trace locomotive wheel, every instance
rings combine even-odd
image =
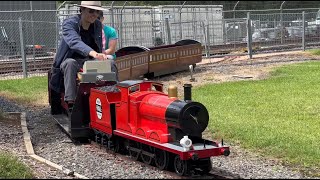
[[[188,165],[187,161],[183,160],[181,160],[179,155],[176,155],[174,159],[174,169],[177,174],[181,176],[187,175],[188,171]]]
[[[204,167],[200,168],[202,172],[200,173],[203,175],[207,174],[212,170],[212,166],[210,158],[207,160],[207,163]]]
[[[101,144],[101,137],[102,139],[101,134],[96,134],[95,137],[95,141],[97,144]]]
[[[140,143],[132,141],[128,144],[130,144],[129,153],[129,154],[131,157],[132,158],[137,161],[138,159],[139,161],[140,154]],[[139,149],[138,153],[136,150],[136,149]],[[134,147],[135,149],[133,149]]]
[[[120,151],[120,147],[121,149],[120,145],[121,147],[119,140],[115,140],[114,143],[115,143],[113,151],[116,153],[119,153]]]
[[[142,153],[141,154],[141,158],[143,162],[149,165],[151,165],[153,162],[153,158],[149,156]],[[154,151],[153,150],[151,146],[145,145],[143,143],[142,148],[142,150],[147,152],[153,154]]]
[[[126,154],[127,152],[125,148],[125,142],[124,142],[125,140],[121,138],[117,138],[113,139],[113,141],[114,145],[113,150],[115,153]]]
[[[156,148],[154,153],[155,155],[155,164],[160,170],[164,170],[168,168],[169,160],[169,156],[168,152]]]

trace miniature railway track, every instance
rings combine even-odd
[[[239,179],[239,176],[233,175],[224,175],[220,174],[217,172],[212,171],[208,174],[204,175],[199,175],[183,176],[179,176],[174,172],[173,172],[166,170],[162,170],[163,173],[172,177],[172,179]],[[136,161],[129,156],[128,155],[124,155],[119,153],[115,153],[115,152],[104,147],[100,144],[97,143],[93,141],[90,141],[89,147],[88,145],[87,148],[93,148],[101,150],[105,150],[105,153],[109,153],[119,157],[124,160],[128,162],[134,162],[140,165],[151,168],[155,168],[156,169],[157,167],[146,164],[140,161]]]
[[[37,71],[47,71],[50,69],[51,69],[53,61],[53,56],[50,56],[46,57],[36,57],[35,59],[31,58],[27,58],[27,60],[26,64],[28,72]],[[17,73],[23,72],[22,62],[21,59],[15,58],[17,59],[4,60],[0,61],[0,74]]]

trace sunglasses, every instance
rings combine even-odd
[[[95,13],[99,15],[101,11],[99,10],[89,9],[89,11],[87,11],[91,14]]]

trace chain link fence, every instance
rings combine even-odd
[[[200,42],[203,47],[203,56],[209,57],[248,55],[251,57],[255,54],[269,52],[295,50],[302,50],[319,47],[320,29],[320,17],[318,9],[281,9],[257,11],[238,10],[224,11],[222,6],[216,5],[209,5],[203,6],[199,5],[161,6],[154,7],[144,6],[112,6],[104,7],[109,10],[105,12],[105,24],[116,28],[119,37],[117,49],[129,46],[140,46],[151,47],[172,44],[183,39],[192,39]],[[0,11],[0,79],[7,79],[45,75],[52,65],[54,56],[61,37],[61,26],[64,19],[79,13],[78,7],[71,4],[66,4],[58,10],[38,10]]]

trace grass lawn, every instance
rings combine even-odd
[[[43,105],[47,105],[48,103],[47,81],[47,77],[46,76],[44,77],[35,77],[23,79],[7,80],[0,80],[0,96],[7,97],[5,98],[11,99],[23,104]]]
[[[307,50],[307,52],[313,55],[320,55],[320,49],[310,49],[312,50]]]
[[[206,85],[198,88],[194,88],[193,95],[193,99],[202,102],[208,109],[210,116],[210,120],[208,128],[213,132],[215,138],[222,137],[228,141],[241,144],[241,146],[261,152],[266,155],[270,155],[285,160],[290,163],[302,165],[306,167],[320,167],[320,80],[320,62],[306,62],[308,63],[290,65],[274,70],[270,79],[258,81],[245,81]]]
[[[11,154],[6,153],[4,152],[0,152],[0,179],[29,179],[33,178],[32,171],[24,164],[18,160],[18,158]]]

